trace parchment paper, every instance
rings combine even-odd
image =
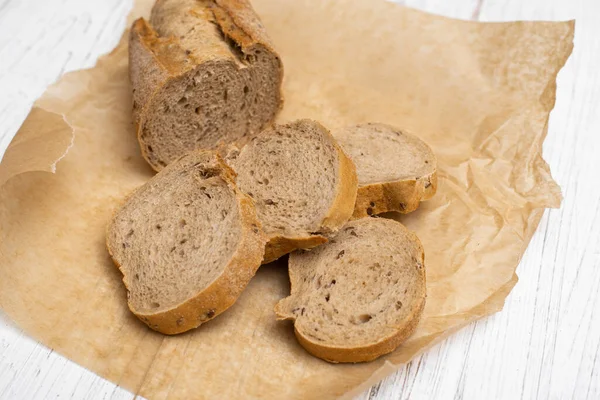
[[[132,391],[153,399],[222,398],[332,398],[357,394],[439,340],[472,321],[500,310],[516,279],[516,267],[546,207],[559,207],[561,194],[540,154],[549,115],[555,99],[555,77],[572,50],[574,22],[526,22],[485,24],[452,20],[422,13],[379,0],[253,0],[285,64],[285,105],[280,121],[304,117],[318,119],[331,128],[367,121],[384,122],[418,132],[433,148],[439,159],[440,188],[436,197],[400,220],[419,235],[426,251],[428,298],[425,313],[415,335],[395,352],[372,363],[353,365],[332,365],[310,356],[296,343],[290,323],[274,321],[273,305],[290,291],[285,265],[264,266],[233,308],[199,329],[176,337],[166,337],[149,330],[127,310],[124,286],[104,247],[104,227],[122,197],[153,175],[141,158],[132,127],[126,39],[93,69],[67,74],[40,98],[8,149],[0,167],[0,307],[30,335],[83,366]],[[148,14],[152,0],[137,2],[131,18]]]

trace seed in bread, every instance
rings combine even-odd
[[[291,294],[276,305],[275,311],[279,319],[293,320],[296,337],[301,345],[312,355],[331,362],[360,362],[369,361],[393,351],[414,332],[424,308],[426,295],[424,256],[423,249],[418,238],[401,224],[393,220],[381,218],[362,218],[348,223],[335,238],[326,244],[309,251],[296,251],[289,256],[289,272],[291,283]]]
[[[356,165],[359,186],[354,215],[357,218],[393,211],[408,213],[417,209],[420,202],[432,198],[437,189],[437,162],[432,150],[426,143],[414,135],[388,125],[376,123],[368,123],[348,127],[335,131],[334,135],[340,145]]]
[[[157,172],[190,150],[215,148],[221,142],[239,141],[261,130],[273,121],[281,107],[282,64],[271,43],[262,24],[247,0],[159,0],[154,6],[149,23],[142,18],[134,22],[130,35],[130,73],[133,89],[133,111],[137,134],[143,156]]]
[[[265,263],[272,261],[298,248],[310,248],[326,242],[326,237],[333,234],[351,217],[356,197],[357,180],[354,166],[335,141],[327,129],[317,122],[309,120],[300,120],[284,125],[277,125],[262,132],[240,150],[229,151],[227,161],[237,173],[236,181],[239,188],[254,199],[258,216],[269,239],[265,255]]]
[[[215,152],[203,151],[192,153],[171,164],[133,193],[116,213],[107,230],[107,247],[114,261],[124,275],[123,280],[128,292],[128,304],[132,312],[152,329],[167,334],[176,334],[195,328],[220,314],[234,303],[261,264],[266,239],[261,230],[251,200],[235,187],[233,172]]]

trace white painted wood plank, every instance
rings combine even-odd
[[[378,399],[444,399],[452,397],[470,399],[557,398],[600,399],[600,252],[600,194],[597,179],[600,163],[596,156],[600,150],[600,118],[597,112],[600,107],[600,27],[595,19],[600,15],[600,3],[595,0],[484,0],[405,0],[404,4],[456,18],[490,20],[578,18],[575,53],[560,76],[556,109],[552,115],[548,139],[544,149],[554,175],[563,188],[565,199],[563,208],[547,212],[518,270],[521,280],[509,298],[502,313],[467,327],[360,397]],[[64,71],[92,65],[98,55],[111,49],[120,35],[131,1],[105,0],[101,2],[86,0],[0,0],[0,116],[0,155],[26,115],[33,101]],[[0,317],[0,399],[26,398],[129,399],[132,395],[34,342]]]
[[[25,335],[2,316],[0,320],[0,399],[45,399],[49,398],[76,399],[111,399],[118,400],[133,399],[133,395],[127,391],[99,377],[85,369],[46,348]]]

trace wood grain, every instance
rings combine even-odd
[[[600,187],[598,177],[600,169],[600,2],[595,0],[406,0],[402,4],[451,17],[484,21],[577,19],[574,53],[559,76],[556,107],[551,116],[544,152],[555,178],[563,188],[564,200],[561,208],[546,213],[518,269],[520,281],[510,295],[502,312],[465,328],[362,395],[359,399],[600,399]],[[92,66],[99,55],[108,51],[115,45],[122,31],[131,0],[0,0],[0,155],[4,151],[37,97],[65,71]],[[72,398],[77,399],[132,399],[131,394],[69,361],[27,337],[0,314],[0,399]]]

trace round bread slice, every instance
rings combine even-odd
[[[262,132],[240,150],[229,150],[227,161],[237,173],[236,183],[241,190],[253,198],[259,219],[269,239],[265,252],[264,263],[268,263],[298,248],[311,248],[327,241],[327,236],[331,235],[347,222],[353,212],[357,188],[357,180],[354,165],[340,148],[327,129],[317,122],[309,120],[299,120],[286,125],[277,125]]]
[[[220,314],[234,303],[260,266],[266,241],[256,217],[252,201],[235,187],[233,173],[216,153],[208,151],[192,153],[171,164],[133,193],[116,213],[107,230],[107,246],[110,254],[124,276],[123,281],[127,289],[129,309],[151,328],[166,334],[176,334],[195,328]]]
[[[393,220],[381,218],[364,218],[349,222],[336,237],[326,244],[310,251],[296,251],[289,256],[289,272],[291,283],[291,295],[278,303],[275,308],[278,319],[289,319],[294,321],[295,334],[301,345],[311,354],[330,362],[361,362],[370,361],[393,351],[414,332],[424,308],[426,295],[424,257],[423,249],[418,238],[401,224]]]
[[[358,218],[393,211],[408,213],[417,209],[420,202],[432,198],[437,189],[437,163],[435,155],[429,146],[419,138],[406,132],[388,125],[376,123],[368,123],[347,127],[333,133],[335,137],[356,166],[359,185],[357,199],[353,217]]]
[[[141,18],[133,24],[130,35],[130,73],[133,89],[133,111],[137,134],[143,155],[153,168],[158,171],[174,160],[194,149],[214,149],[220,143],[238,141],[260,131],[274,120],[282,105],[281,85],[283,74],[282,65],[262,24],[247,0],[160,0],[154,5],[149,23]]]

